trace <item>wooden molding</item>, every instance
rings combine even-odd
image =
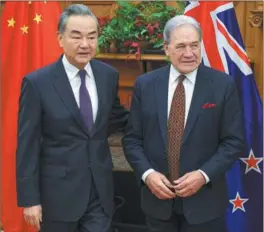
[[[78,3],[88,5],[110,5],[115,3],[117,1],[106,1],[96,0],[98,1],[91,0],[88,0],[84,1],[72,1],[72,4]]]
[[[96,55],[96,58],[100,59],[113,60],[136,60],[143,61],[141,60],[156,61],[166,61],[167,59],[168,58],[164,55],[145,54],[141,54],[141,55],[137,57],[135,54],[127,54],[109,53],[100,53]]]
[[[263,22],[263,13],[264,11],[263,4],[262,2],[258,2],[256,6],[256,9],[251,10],[251,14],[249,18],[249,23],[250,21],[251,26],[255,27],[262,28]]]
[[[130,60],[147,61],[167,61],[168,59],[166,55],[150,54],[142,54],[139,56],[138,57],[134,54],[108,53],[98,53],[96,56],[96,58],[100,59],[109,60]],[[254,59],[249,57],[250,63],[253,64],[255,63]]]

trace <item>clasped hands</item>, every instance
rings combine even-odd
[[[158,198],[161,199],[172,199],[178,196],[179,197],[188,197],[196,193],[206,182],[206,181],[204,177],[200,171],[193,171],[188,173],[176,180],[171,182],[168,180],[166,176],[158,172],[153,172],[148,175],[145,181],[146,184],[154,195]]]

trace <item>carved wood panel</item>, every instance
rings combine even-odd
[[[258,88],[260,94],[263,100],[263,27],[262,29],[263,21],[263,2],[255,2],[239,2],[238,6],[239,5],[244,5],[245,12],[242,12],[236,9],[236,15],[244,15],[244,17],[241,17],[239,21],[239,26],[245,28],[245,32],[242,34],[245,44],[246,50],[250,58],[254,64],[254,74],[255,78]]]

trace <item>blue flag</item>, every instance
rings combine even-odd
[[[263,178],[262,174],[263,166],[263,106],[259,95],[257,89],[250,63],[246,53],[237,21],[233,5],[231,2],[187,2],[185,10],[185,14],[194,18],[200,23],[203,33],[202,50],[203,62],[206,65],[224,72],[230,75],[235,79],[239,93],[243,110],[246,138],[246,149],[239,159],[227,174],[227,179],[229,198],[229,205],[226,219],[228,232],[259,232],[263,231]]]

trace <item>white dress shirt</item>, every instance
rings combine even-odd
[[[183,84],[185,91],[185,118],[184,125],[185,127],[190,107],[194,89],[197,73],[197,69],[192,72],[184,75],[187,77],[183,80]],[[171,65],[170,70],[169,76],[168,91],[168,108],[167,117],[169,120],[169,117],[171,106],[172,101],[175,90],[178,84],[178,78],[181,74],[175,69],[173,65]],[[154,172],[154,169],[150,169],[145,172],[144,172],[142,176],[142,180],[145,182],[146,177],[152,172]],[[203,175],[207,184],[210,180],[206,173],[201,170],[199,170]]]
[[[81,83],[81,81],[80,77],[78,73],[79,69],[71,64],[70,64],[65,55],[64,55],[62,59],[62,62],[69,80],[75,99],[78,106],[80,107],[79,100],[80,102],[79,95],[79,91]],[[98,97],[96,84],[94,76],[91,67],[90,63],[88,63],[84,68],[86,71],[86,75],[85,79],[86,87],[89,93],[91,100],[93,115],[93,122],[95,122],[97,114],[98,108]]]

